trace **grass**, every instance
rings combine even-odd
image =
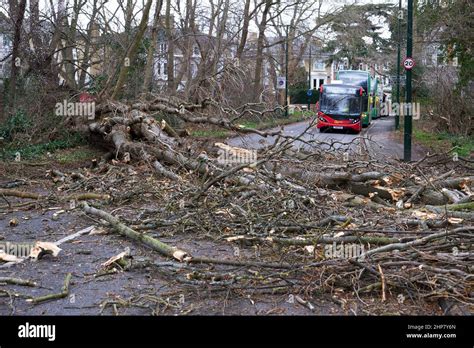
[[[423,130],[417,129],[413,129],[413,138],[421,144],[428,147],[432,148],[437,151],[446,151],[454,148],[454,150],[459,156],[464,157],[469,157],[474,151],[474,138],[470,137],[464,137],[450,134],[445,132],[439,133],[431,133]]]
[[[58,151],[75,147],[85,144],[84,138],[78,133],[63,131],[61,138],[46,142],[31,144],[31,140],[28,135],[34,126],[32,119],[23,110],[19,110],[7,118],[0,126],[0,160],[6,161],[15,159],[17,153],[19,153],[22,160],[31,160],[45,157],[46,153],[53,153]],[[61,162],[67,162],[70,160],[64,156],[57,159]],[[69,155],[70,156],[77,156],[77,159],[82,159],[80,154]],[[54,156],[49,157],[54,159]]]
[[[55,155],[54,153],[53,158],[61,164],[68,164],[88,160],[95,157],[97,154],[97,152],[87,148],[79,147],[75,147],[77,148],[72,148],[67,151],[59,151]]]
[[[238,124],[244,128],[251,129],[256,129],[261,130],[289,124],[302,121],[314,115],[313,113],[309,112],[295,112],[287,118],[269,118],[261,120],[246,120]],[[199,129],[191,132],[192,136],[196,137],[217,138],[225,138],[231,136],[233,133],[227,130],[218,130],[220,129],[213,130]]]
[[[11,160],[15,158],[15,154],[19,152],[22,160],[29,160],[41,158],[49,152],[52,153],[59,150],[71,148],[80,145],[84,144],[84,139],[78,134],[73,134],[68,137],[64,139],[50,141],[45,143],[33,144],[29,144],[7,143],[0,151],[0,160]]]
[[[197,129],[199,130],[194,130],[190,133],[193,137],[212,138],[224,138],[228,137],[231,133],[230,131],[222,130],[215,130]]]

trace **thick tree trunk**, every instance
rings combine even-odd
[[[11,13],[15,14],[15,19],[14,21],[15,25],[14,30],[13,47],[12,52],[10,86],[10,99],[13,105],[15,104],[16,93],[17,89],[17,77],[19,74],[21,67],[21,58],[19,57],[21,40],[21,34],[22,28],[26,5],[26,0],[20,0],[18,6],[10,9]]]

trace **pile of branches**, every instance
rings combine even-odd
[[[103,162],[95,167],[73,175],[63,175],[62,190],[68,198],[76,191],[91,191],[108,197],[107,204],[121,206],[120,214],[110,214],[107,205],[97,205],[87,200],[80,205],[86,214],[98,217],[107,228],[149,247],[171,260],[153,262],[166,276],[186,287],[224,290],[300,294],[309,309],[313,295],[322,291],[333,294],[337,289],[352,294],[363,302],[363,295],[377,293],[383,301],[399,295],[413,299],[449,299],[472,307],[474,213],[472,168],[445,155],[433,156],[411,164],[372,157],[366,149],[372,141],[361,137],[347,144],[302,139],[302,134],[294,137],[272,132],[242,129],[237,122],[244,114],[253,112],[248,105],[237,111],[221,109],[210,100],[197,104],[185,104],[173,98],[156,97],[130,105],[112,101],[98,106],[95,121],[74,124],[82,127],[94,139],[111,150],[115,163]],[[179,131],[155,120],[153,112],[168,112],[188,122],[213,124],[232,130],[274,137],[274,142],[258,151],[258,158],[252,162],[229,166],[219,161],[218,151],[248,151],[217,143],[204,151],[194,139],[182,137]],[[232,245],[235,254],[226,256],[197,254],[160,240],[165,230],[168,237],[176,235]],[[152,168],[159,181],[140,178],[148,175],[147,168]],[[3,189],[0,194],[22,197],[11,190]],[[220,117],[212,117],[204,111],[212,108]],[[358,252],[348,256],[350,250]]]

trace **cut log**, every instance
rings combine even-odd
[[[175,131],[173,127],[172,127],[164,120],[162,120],[160,124],[161,125],[161,129],[170,136],[174,138],[179,138],[180,136],[177,131]]]

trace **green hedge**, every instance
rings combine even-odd
[[[290,89],[289,93],[290,99],[290,103],[293,104],[307,104],[309,99],[307,95],[307,90],[308,92],[307,86],[306,88]],[[319,90],[315,89],[313,89],[313,94],[310,99],[311,104],[314,104],[319,101]]]

